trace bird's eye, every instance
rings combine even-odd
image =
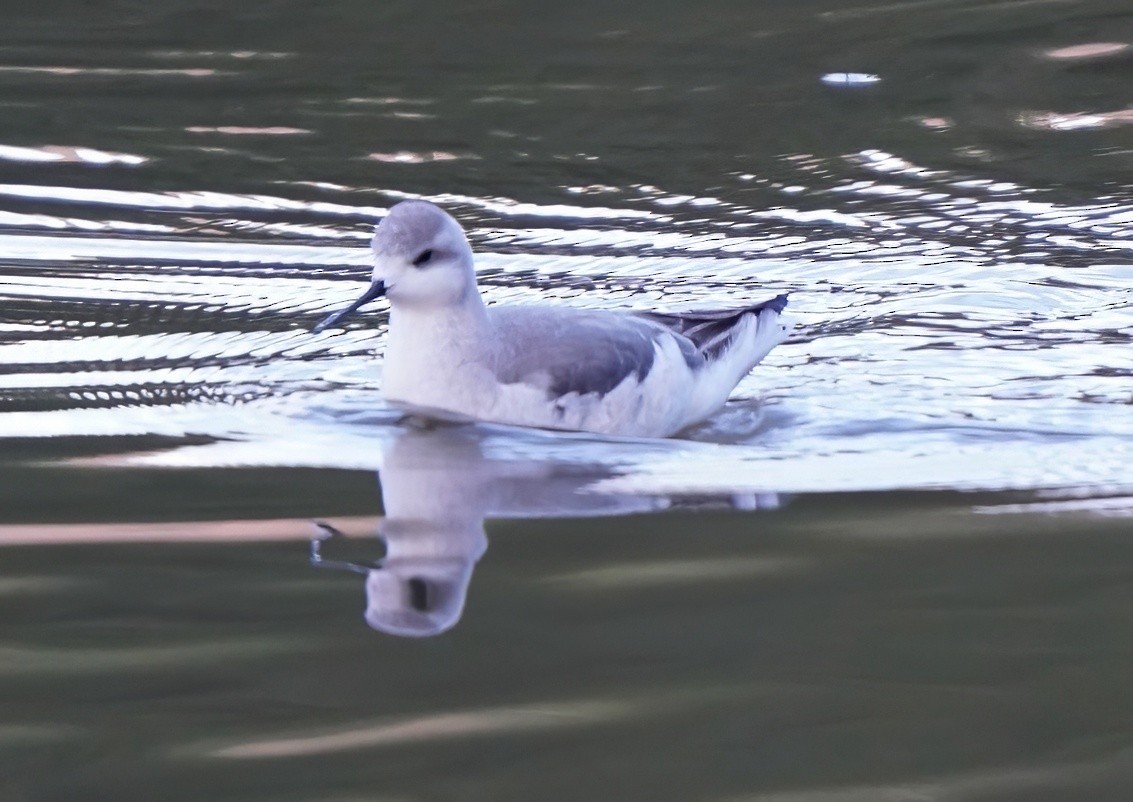
[[[426,249],[413,259],[412,264],[417,267],[421,267],[430,261],[434,254],[433,249]]]

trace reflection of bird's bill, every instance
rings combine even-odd
[[[313,521],[314,532],[310,540],[310,565],[322,569],[343,570],[362,574],[366,574],[371,570],[380,566],[377,562],[359,563],[344,560],[328,559],[324,557],[323,544],[328,541],[346,538],[345,534],[339,529],[324,521]]]

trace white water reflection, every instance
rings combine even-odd
[[[180,77],[201,78],[227,76],[236,73],[209,68],[187,68],[181,69],[165,68],[82,67],[61,65],[57,66],[0,65],[0,74],[8,74],[61,77],[91,77],[108,78],[131,77]]]
[[[190,133],[216,133],[228,135],[275,136],[306,135],[315,133],[308,129],[285,126],[197,126],[187,126],[184,130]]]
[[[821,76],[821,82],[829,86],[840,87],[862,87],[871,86],[880,82],[881,78],[876,74],[856,72],[835,72],[825,74]]]
[[[186,210],[209,210],[308,211],[319,214],[340,216],[344,215],[373,218],[381,217],[388,210],[384,207],[358,206],[320,202],[307,202],[263,194],[245,195],[208,191],[193,191],[158,193],[82,187],[67,187],[24,184],[0,184],[0,195],[18,198],[114,206],[125,208],[135,207]]]
[[[1044,54],[1047,58],[1063,60],[1078,60],[1103,58],[1127,53],[1133,46],[1123,42],[1092,42],[1047,50]]]
[[[84,163],[94,165],[119,164],[133,166],[145,164],[149,159],[145,157],[132,154],[108,152],[86,147],[58,146],[26,147],[7,145],[0,145],[0,160],[23,162],[56,163]]]
[[[1020,116],[1020,123],[1027,127],[1057,131],[1068,131],[1093,128],[1105,128],[1133,124],[1133,108],[1122,109],[1100,112],[1075,112],[1061,113],[1044,111],[1027,113]]]

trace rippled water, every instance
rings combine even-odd
[[[527,798],[538,771],[566,772],[574,752],[671,781],[672,798],[999,798],[1069,787],[1114,790],[1130,772],[1119,748],[1129,728],[1071,705],[1052,712],[1042,695],[1117,685],[1131,559],[1121,544],[1133,492],[1133,97],[1133,17],[1123,3],[718,4],[694,14],[682,6],[300,4],[278,1],[241,9],[202,2],[20,11],[0,34],[0,536],[12,561],[0,597],[20,600],[0,648],[19,689],[0,755],[51,767],[49,744],[65,743],[75,770],[50,785],[21,774],[16,799],[96,798],[127,754],[143,701],[119,683],[141,676],[163,708],[161,751],[127,786],[150,791],[197,760],[336,754],[342,782],[320,785],[313,764],[260,786],[238,771],[183,798],[371,798],[379,775],[406,798]],[[605,308],[724,306],[787,290],[798,332],[746,378],[718,417],[675,441],[616,440],[494,427],[420,430],[379,399],[386,315],[380,305],[342,332],[309,333],[319,317],[355,297],[367,276],[371,226],[394,202],[412,196],[438,201],[467,227],[488,302],[550,301]],[[491,769],[466,783],[413,746],[413,769],[368,773],[354,757],[441,739],[449,762],[468,739],[512,748],[568,719],[590,736],[538,735],[561,748],[543,767],[530,753],[512,778]],[[122,714],[102,734],[120,746],[104,765],[79,755],[99,733],[77,698],[58,708],[63,661],[92,661]],[[201,713],[244,687],[257,699],[311,706],[312,715],[247,712],[248,728]],[[696,733],[689,748],[706,769],[675,782],[671,751],[648,736],[657,716]],[[318,516],[357,536],[384,526],[385,554],[364,540],[314,540],[316,562],[362,576],[312,570],[304,552]],[[378,704],[343,660],[373,661],[401,695],[399,704]],[[666,782],[581,784],[597,798],[665,798]],[[374,635],[355,618],[363,601],[372,628],[452,631],[429,646]],[[848,557],[855,547],[919,533],[929,544]],[[447,593],[430,620],[404,619],[418,594]],[[1059,679],[994,689],[1020,664]],[[1046,735],[1011,735],[1016,702]],[[173,691],[194,676],[223,689],[220,696]],[[517,673],[496,677],[487,653],[506,655]],[[658,658],[675,632],[690,651]],[[751,732],[785,733],[779,753]],[[936,685],[962,688],[952,713]],[[966,752],[966,729],[995,732]],[[148,625],[169,633],[160,644],[138,639]],[[164,675],[184,654],[202,667]],[[1041,529],[1033,555],[1013,543]],[[643,746],[613,748],[623,727]],[[846,637],[882,632],[856,652]],[[329,671],[339,685],[323,691],[312,677]],[[847,611],[828,621],[812,599]],[[239,652],[247,669],[214,669]],[[562,670],[521,645],[537,642]],[[458,664],[476,678],[462,695]],[[531,693],[505,693],[522,676]]]
[[[709,438],[739,444],[728,452],[706,451],[706,471],[726,459],[751,467],[726,470],[733,481],[785,491],[937,487],[1122,489],[1132,441],[1129,265],[1119,262],[1133,208],[1116,201],[1061,205],[1014,184],[987,185],[871,151],[833,160],[821,172],[843,171],[810,188],[792,186],[776,208],[751,207],[705,195],[689,199],[636,185],[612,191],[597,207],[569,194],[554,205],[424,194],[468,216],[489,302],[546,299],[599,307],[675,308],[736,303],[770,290],[789,290],[801,334],[740,385],[734,406],[712,423]],[[14,226],[3,236],[5,259],[4,436],[151,434],[250,438],[267,450],[247,449],[243,458],[258,462],[314,408],[351,402],[378,409],[384,314],[376,313],[344,335],[309,333],[313,320],[353,296],[368,267],[363,243],[371,220],[403,192],[374,190],[364,206],[355,193],[326,189],[327,201],[203,192],[156,193],[2,184],[0,192],[14,209],[35,203],[37,213],[12,212]],[[253,214],[290,216],[295,222],[256,223]],[[48,235],[20,229],[31,223],[67,230]],[[299,464],[333,464],[336,459],[313,453]],[[975,466],[968,457],[995,452]],[[798,180],[818,167],[809,159]]]

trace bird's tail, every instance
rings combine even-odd
[[[772,301],[744,313],[730,329],[727,340],[716,345],[714,357],[704,368],[705,374],[698,384],[689,419],[699,420],[712,414],[724,404],[731,392],[743,377],[765,358],[772,349],[787,339],[793,326],[781,313],[786,304],[786,296],[780,296]]]

